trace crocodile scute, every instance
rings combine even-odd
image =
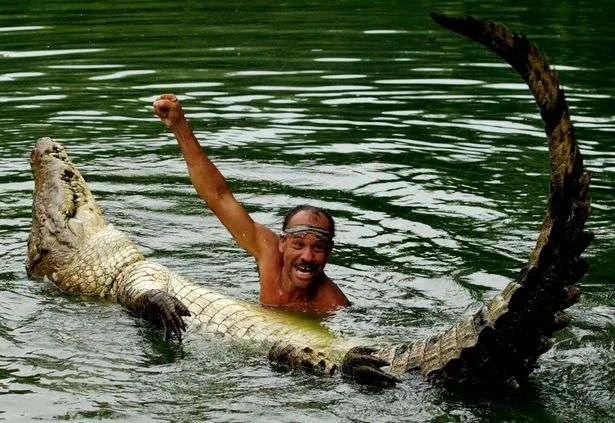
[[[588,265],[581,255],[593,238],[593,234],[583,229],[590,210],[590,202],[588,197],[589,175],[583,171],[583,161],[575,138],[566,100],[555,73],[542,53],[524,35],[513,32],[501,24],[468,17],[461,18],[432,14],[432,18],[442,26],[467,37],[491,49],[513,67],[527,84],[534,96],[544,123],[548,141],[550,161],[550,182],[548,204],[542,227],[536,245],[516,280],[512,281],[497,295],[473,315],[462,319],[450,329],[427,339],[391,347],[383,347],[378,354],[400,370],[418,369],[424,377],[434,380],[482,387],[503,385],[518,386],[523,384],[536,365],[539,356],[551,348],[553,333],[567,325],[571,320],[563,311],[578,301],[580,292],[575,285],[587,270]]]
[[[468,17],[457,18],[433,14],[433,19],[441,25],[486,46],[507,61],[524,80],[535,97],[544,124],[549,147],[550,179],[547,209],[537,241],[518,277],[472,315],[462,317],[450,329],[426,338],[393,345],[356,345],[333,335],[323,328],[313,328],[299,323],[283,313],[231,298],[181,276],[166,267],[145,258],[128,236],[107,223],[87,184],[62,145],[49,138],[41,138],[32,150],[31,167],[35,183],[31,231],[28,242],[26,271],[31,278],[48,278],[63,292],[98,297],[120,303],[129,310],[164,328],[166,336],[174,335],[180,338],[184,330],[224,335],[233,339],[261,345],[273,363],[327,375],[343,372],[363,380],[383,376],[378,369],[386,364],[387,375],[383,379],[393,383],[399,379],[395,376],[415,370],[428,380],[481,387],[522,385],[537,364],[537,359],[553,345],[552,334],[570,323],[570,317],[563,311],[579,300],[580,291],[576,284],[587,271],[588,264],[581,256],[594,236],[583,228],[591,208],[588,193],[589,181],[575,137],[566,100],[556,75],[536,46],[525,37],[500,24]],[[367,362],[357,352],[372,357],[372,368],[362,373],[351,362]]]

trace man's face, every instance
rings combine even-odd
[[[321,276],[330,254],[332,241],[318,234],[307,231],[283,235],[279,242],[279,250],[283,257],[282,278],[284,282],[289,283],[293,288],[304,289]],[[303,210],[299,212],[292,217],[288,223],[286,230],[290,231],[294,228],[305,225],[320,228],[326,231],[330,231],[329,222],[324,215]]]

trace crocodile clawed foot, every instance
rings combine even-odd
[[[174,335],[180,343],[182,339],[182,331],[186,331],[186,325],[181,316],[190,316],[190,313],[186,306],[174,296],[165,291],[157,289],[152,289],[145,292],[142,296],[139,313],[142,317],[158,326],[163,328],[165,335],[165,340],[169,340]]]
[[[361,384],[378,385],[393,385],[401,380],[393,375],[382,370],[381,368],[390,364],[386,361],[372,355],[377,349],[370,347],[354,347],[347,352],[343,360],[342,367],[342,372],[344,376],[351,378]]]

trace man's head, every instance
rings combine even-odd
[[[333,244],[333,238],[335,231],[335,227],[333,219],[329,213],[323,209],[312,206],[302,205],[294,208],[286,215],[283,226],[283,232],[279,242],[279,250],[283,257],[282,277],[284,285],[288,288],[298,288],[305,289],[313,282],[324,276],[323,271],[329,257]]]

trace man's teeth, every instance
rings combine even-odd
[[[311,266],[307,265],[297,265],[296,267],[299,271],[306,272],[312,272],[313,270]]]

